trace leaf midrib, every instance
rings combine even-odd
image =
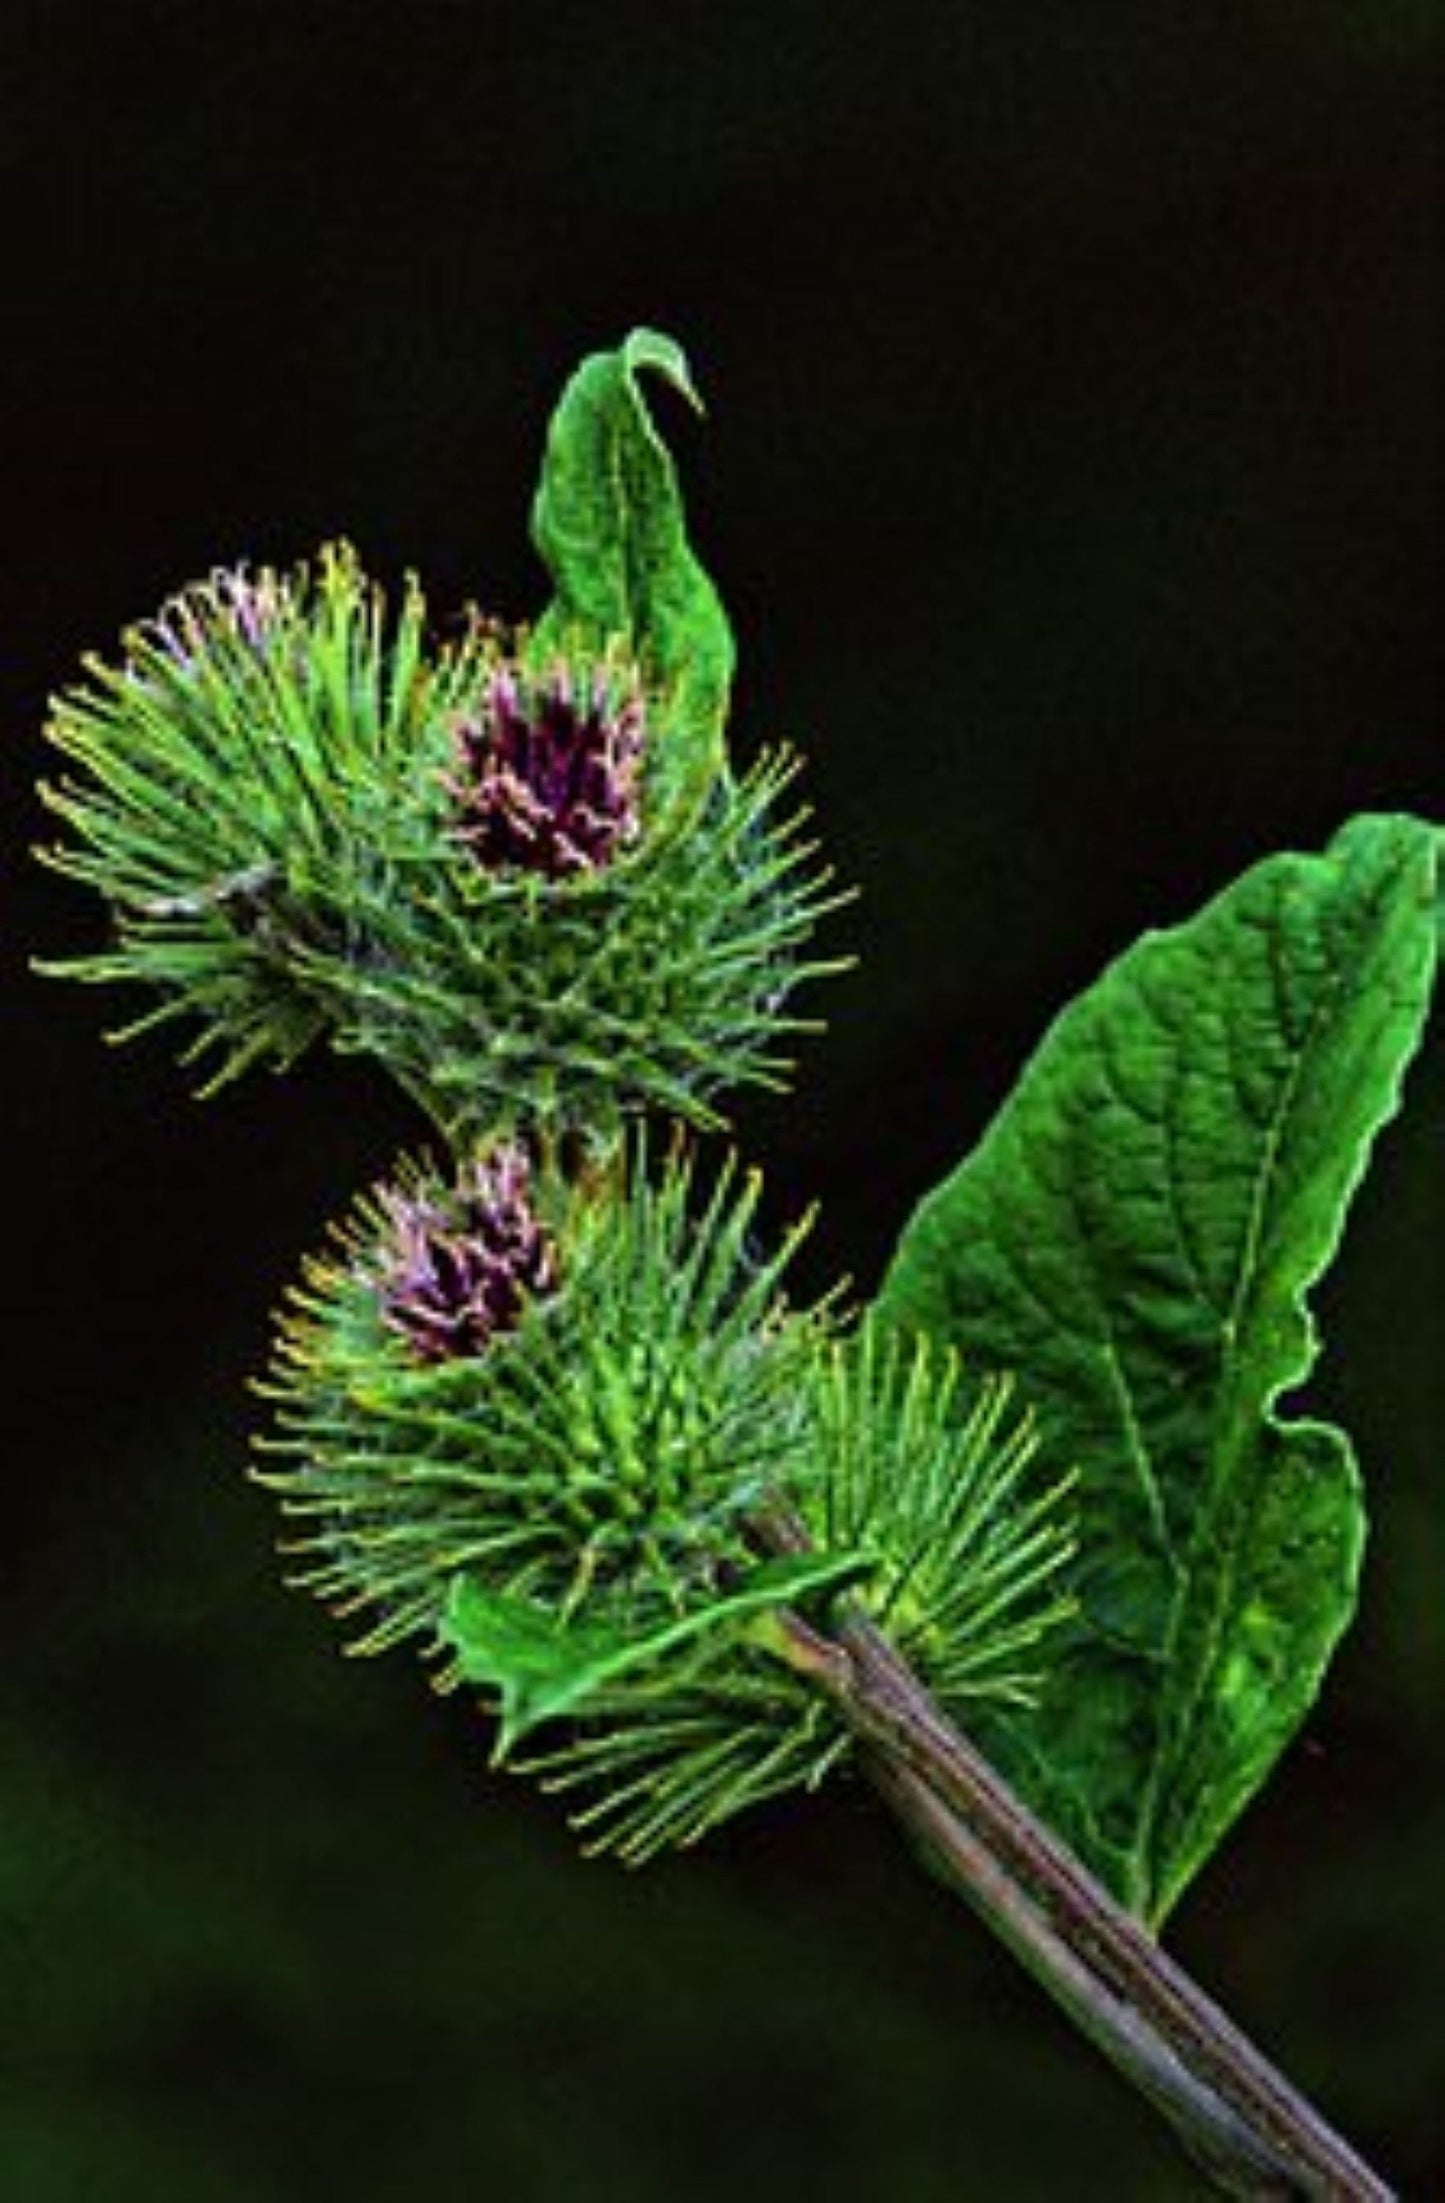
[[[1161,1727],[1160,1748],[1150,1772],[1131,1868],[1151,1907],[1157,1895],[1156,1833],[1168,1783],[1187,1754],[1187,1744],[1218,1667],[1230,1605],[1227,1593],[1238,1574],[1238,1556],[1259,1506],[1257,1479],[1243,1507],[1222,1511],[1235,1532],[1220,1549],[1220,1497],[1236,1479],[1241,1447],[1249,1442],[1254,1412],[1241,1403],[1239,1344],[1257,1285],[1267,1217],[1279,1179],[1290,1119],[1296,1111],[1304,1065],[1316,1043],[1325,1013],[1338,997],[1339,974],[1331,964],[1298,1043],[1293,1047],[1275,1106],[1262,1133],[1260,1160],[1253,1175],[1244,1234],[1226,1314],[1216,1316],[1221,1344],[1215,1391],[1215,1425],[1218,1435],[1210,1451],[1208,1488],[1198,1524],[1178,1573],[1183,1587],[1172,1602],[1163,1651],[1165,1674],[1180,1671],[1175,1657],[1184,1618],[1201,1603],[1201,1575],[1207,1579],[1207,1653],[1192,1665],[1192,1683],[1181,1704],[1164,1709],[1172,1717]],[[1257,1410],[1265,1421],[1278,1424],[1270,1405],[1290,1380],[1286,1374],[1270,1385]],[[1319,1269],[1291,1280],[1286,1291],[1293,1300],[1308,1290]],[[1198,1563],[1201,1553],[1213,1557],[1214,1565],[1204,1572]],[[1197,1299],[1212,1312],[1214,1303],[1201,1290]],[[1276,971],[1276,1008],[1282,993]]]

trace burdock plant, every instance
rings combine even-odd
[[[373,1055],[419,1105],[429,1144],[358,1200],[282,1306],[255,1474],[278,1497],[291,1566],[368,1651],[410,1642],[441,1686],[475,1693],[495,1723],[495,1753],[558,1792],[587,1842],[639,1861],[764,1798],[855,1769],[870,1779],[922,1848],[1233,2194],[1378,2198],[1390,2192],[1162,1950],[1160,1924],[1298,1730],[1354,1606],[1365,1515],[1345,1434],[1285,1407],[1318,1351],[1308,1300],[1423,1029],[1435,968],[1437,830],[1403,815],[1354,819],[1321,854],[1266,858],[1185,923],[1146,936],[1055,1021],[980,1144],[919,1208],[871,1305],[799,1301],[789,1271],[806,1219],[767,1247],[756,1172],[708,1152],[729,1088],[781,1078],[800,986],[835,967],[812,937],[839,897],[806,834],[785,751],[739,768],[727,745],[732,643],[719,599],[688,544],[674,469],[642,393],[646,374],[692,394],[679,348],[642,330],[579,368],[554,415],[532,521],[555,593],[534,625],[512,628],[471,609],[436,634],[416,584],[392,607],[344,545],[288,572],[234,566],[182,591],[56,702],[50,733],[71,770],[45,797],[69,832],[48,859],[104,896],[110,937],[60,970],[144,990],[142,1026],[177,1018],[218,1081],[320,1043]]]

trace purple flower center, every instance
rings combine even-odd
[[[644,736],[642,700],[635,688],[623,686],[615,669],[600,668],[579,683],[564,663],[538,678],[505,666],[491,673],[479,707],[457,729],[458,767],[447,783],[459,809],[458,832],[484,867],[519,867],[555,879],[606,866],[639,832],[638,791]]]
[[[381,1203],[389,1234],[376,1275],[385,1322],[406,1340],[420,1360],[432,1362],[480,1354],[497,1334],[515,1329],[530,1298],[555,1290],[557,1275],[552,1245],[530,1206],[530,1170],[524,1151],[506,1143],[471,1165],[453,1193],[418,1195],[395,1190],[383,1194]]]

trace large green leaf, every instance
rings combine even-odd
[[[1281,1411],[1282,1396],[1309,1373],[1318,1345],[1305,1295],[1332,1258],[1375,1131],[1392,1114],[1427,1011],[1435,951],[1436,832],[1404,816],[1356,819],[1321,856],[1279,855],[1258,865],[1185,925],[1146,936],[1057,1020],[976,1151],[917,1210],[883,1286],[880,1307],[891,1320],[950,1338],[975,1362],[1012,1369],[1038,1410],[1047,1446],[1079,1472],[1079,1619],[1037,1706],[993,1719],[983,1740],[1005,1773],[1142,1916],[1157,1922],[1255,1790],[1302,1719],[1353,1607],[1365,1518],[1351,1448],[1338,1428]]]
[[[685,356],[675,341],[639,328],[616,350],[588,356],[567,384],[550,425],[542,473],[532,512],[532,534],[553,578],[556,594],[534,631],[532,649],[540,655],[577,643],[594,651],[622,643],[638,661],[649,685],[666,699],[673,765],[710,772],[718,764],[735,654],[730,631],[718,594],[690,548],[673,461],[651,422],[639,385],[639,374],[649,369],[698,404]]]

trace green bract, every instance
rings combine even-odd
[[[970,1378],[953,1350],[922,1337],[907,1343],[868,1317],[815,1361],[809,1388],[809,1445],[820,1471],[798,1493],[798,1514],[820,1551],[857,1549],[872,1554],[875,1566],[861,1597],[869,1613],[943,1704],[971,1723],[987,1707],[1031,1705],[1052,1651],[1056,1627],[1073,1615],[1072,1600],[1060,1587],[1075,1547],[1070,1476],[1047,1481],[1036,1472],[1037,1434],[1008,1377]]]
[[[178,1016],[197,1026],[192,1052],[213,1056],[212,1085],[263,1059],[285,1065],[316,1037],[377,1057],[459,1144],[498,1124],[527,1122],[606,1135],[623,1114],[651,1105],[702,1124],[719,1122],[715,1096],[734,1083],[779,1080],[796,982],[830,966],[805,958],[811,928],[832,902],[787,793],[796,765],[780,750],[735,774],[721,737],[732,648],[716,597],[687,545],[673,469],[641,405],[636,375],[649,364],[688,388],[676,349],[644,333],[581,371],[557,410],[537,502],[538,539],[554,565],[559,594],[535,632],[512,636],[471,613],[451,641],[433,642],[415,583],[393,614],[348,547],[326,549],[314,568],[219,571],[127,635],[119,662],[88,661],[89,681],[57,699],[49,732],[77,771],[45,798],[73,831],[50,861],[100,891],[111,908],[113,945],[50,968],[91,980],[137,982],[162,999],[130,1032]]]
[[[813,1786],[850,1756],[851,1740],[833,1709],[790,1664],[785,1615],[799,1608],[828,1628],[832,1603],[842,1595],[886,1628],[933,1690],[967,1720],[990,1706],[1028,1703],[1069,1604],[1056,1587],[1072,1545],[1062,1485],[1042,1486],[1031,1474],[1032,1435],[1010,1412],[1007,1384],[966,1385],[954,1356],[920,1345],[906,1349],[866,1325],[849,1335],[822,1336],[794,1366],[793,1424],[752,1502],[759,1522],[777,1508],[806,1534],[803,1554],[739,1571],[706,1620],[589,1638],[585,1618],[561,1631],[534,1613],[520,1632],[515,1611],[468,1578],[453,1598],[447,1630],[462,1675],[501,1688],[505,1715],[568,1713],[568,1733],[521,1763],[572,1802],[572,1819],[593,1845],[638,1862],[665,1845],[688,1844],[743,1807],[784,1790]]]

